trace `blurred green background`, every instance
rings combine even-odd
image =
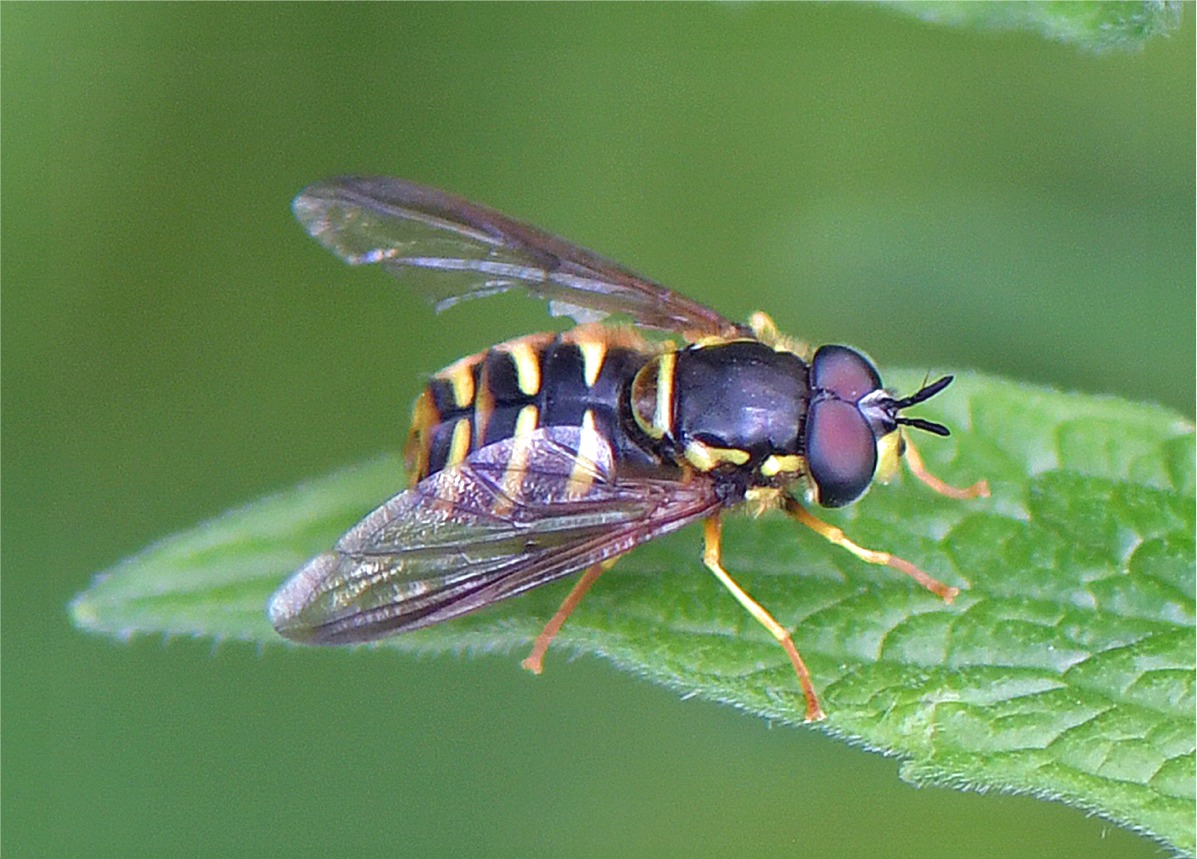
[[[1194,406],[1194,22],[1134,53],[1091,54],[1026,35],[942,30],[873,6],[745,5],[2,6],[3,98],[3,845],[8,855],[486,855],[1159,856],[1158,847],[1079,811],[1031,799],[912,789],[897,779],[898,764],[808,730],[780,730],[712,704],[685,701],[597,662],[550,654],[546,675],[534,681],[512,656],[433,659],[147,639],[122,644],[73,631],[65,604],[97,572],[156,538],[274,489],[398,446],[422,375],[493,341],[546,326],[543,310],[524,300],[481,302],[439,318],[377,272],[353,272],[319,248],[291,220],[288,200],[309,181],[343,172],[389,173],[449,188],[592,246],[739,318],[760,306],[805,339],[864,347],[885,366],[972,368],[1051,385],[1164,403],[1191,417]]]

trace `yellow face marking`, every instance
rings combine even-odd
[[[878,461],[874,479],[882,483],[888,483],[898,471],[900,463],[902,446],[902,436],[900,430],[895,430],[877,440],[877,449]]]
[[[673,418],[673,395],[676,364],[676,352],[667,352],[658,358],[656,401],[652,424],[663,435],[669,434],[672,430]]]
[[[527,396],[534,396],[539,392],[541,385],[541,375],[537,351],[532,344],[525,339],[515,341],[507,345],[505,351],[511,356],[516,368],[518,385],[521,392]]]
[[[513,499],[518,497],[522,483],[526,475],[528,458],[531,450],[530,437],[537,427],[539,418],[537,406],[529,405],[522,408],[517,418],[510,458],[500,482],[501,496],[495,505],[493,512],[501,516],[513,508]]]
[[[722,464],[743,465],[749,461],[750,455],[747,451],[731,448],[723,448],[707,445],[701,442],[693,440],[687,443],[684,452],[685,459],[698,470],[704,472],[710,471]]]
[[[597,430],[592,410],[587,409],[583,416],[579,446],[577,452],[577,460],[568,479],[569,489],[575,495],[583,495],[590,489],[595,477],[595,464],[601,456],[601,450],[604,440]]]
[[[604,362],[607,350],[606,344],[600,341],[582,340],[577,345],[582,355],[584,379],[588,388],[593,388],[597,382]]]
[[[782,473],[796,473],[801,471],[804,465],[803,457],[796,455],[771,455],[761,464],[760,473],[765,477],[773,477]]]
[[[470,444],[471,427],[469,419],[464,418],[456,420],[450,443],[450,447],[445,467],[451,467],[464,461],[469,452]]]

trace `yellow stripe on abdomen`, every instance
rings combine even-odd
[[[511,454],[500,482],[501,496],[497,501],[493,511],[496,515],[503,515],[510,512],[514,507],[514,501],[518,499],[523,482],[526,477],[528,462],[532,447],[531,436],[538,426],[539,420],[539,409],[534,405],[529,405],[522,408],[517,418],[515,429],[512,438]]]

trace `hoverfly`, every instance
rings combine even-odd
[[[548,302],[553,315],[570,315],[579,325],[568,332],[522,336],[463,359],[434,375],[416,400],[406,452],[411,486],[382,505],[282,584],[269,603],[270,622],[286,638],[308,644],[356,644],[446,621],[576,572],[584,573],[537,639],[523,666],[539,674],[547,646],[598,575],[635,546],[699,521],[704,522],[704,564],[783,647],[798,676],[809,721],[825,718],[808,671],[786,628],[739,586],[721,564],[721,515],[737,505],[778,509],[867,562],[893,567],[950,603],[958,592],[903,559],[859,546],[808,511],[794,491],[825,507],[840,507],[858,499],[875,479],[892,475],[904,454],[913,474],[936,491],[959,499],[987,495],[985,482],[958,490],[929,475],[901,427],[948,435],[945,426],[902,413],[946,388],[949,375],[902,399],[885,390],[870,359],[843,345],[810,349],[782,335],[762,312],[743,325],[574,244],[447,193],[395,178],[341,177],[308,186],[293,202],[294,214],[311,235],[349,264],[376,264],[426,293],[440,310],[466,299],[521,289]],[[598,320],[614,314],[631,322],[608,325]]]

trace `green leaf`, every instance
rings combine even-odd
[[[1029,30],[1055,41],[1074,44],[1094,50],[1138,48],[1152,36],[1166,34],[1179,26],[1182,14],[1182,3],[1157,0],[1132,0],[1128,2],[1084,2],[1080,0],[1061,2],[988,2],[939,0],[888,0],[885,5],[928,22],[987,30]]]
[[[979,376],[961,377],[948,393],[920,406],[920,415],[944,421],[955,430],[951,439],[923,437],[921,449],[930,469],[960,484],[988,477],[994,497],[961,502],[937,496],[906,474],[849,508],[825,514],[860,544],[894,552],[964,590],[950,607],[891,569],[870,567],[780,516],[732,517],[725,529],[725,566],[794,634],[830,716],[821,729],[904,759],[902,776],[915,783],[1024,792],[1055,798],[1152,835],[1184,852],[1194,848],[1194,581],[1194,427],[1165,409],[1108,398],[1064,394]],[[78,626],[123,637],[146,631],[283,644],[265,619],[265,601],[291,570],[323,548],[402,484],[399,460],[386,457],[262,500],[155,545],[103,575],[71,605]],[[693,529],[639,548],[604,576],[570,618],[549,657],[562,648],[596,655],[680,691],[726,702],[775,721],[800,723],[804,704],[789,662],[771,637],[739,608],[699,563],[700,537]],[[383,645],[414,652],[524,650],[557,606],[569,583],[558,583],[457,621],[389,639]],[[893,379],[899,390],[913,389],[922,377],[907,373]]]

